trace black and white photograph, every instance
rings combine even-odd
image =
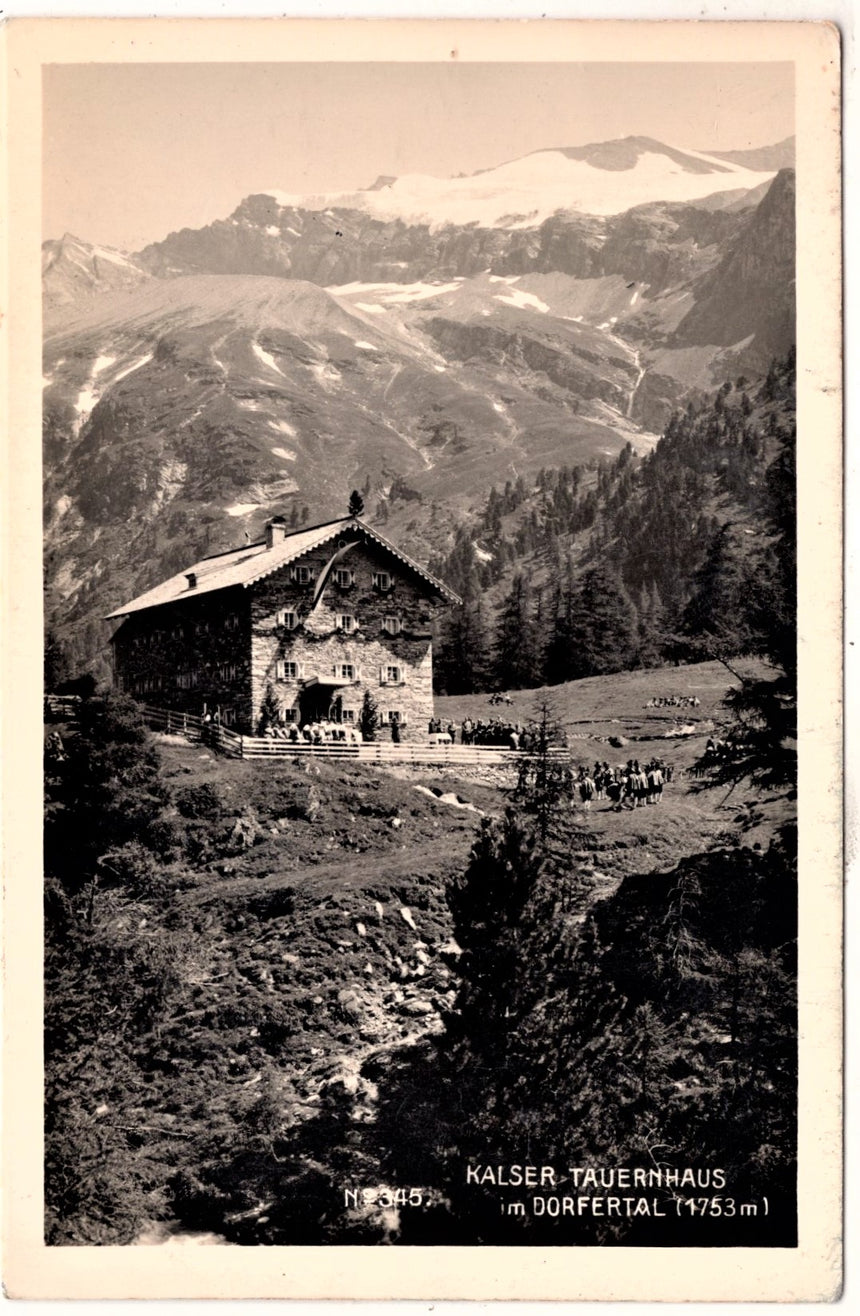
[[[773,1252],[773,1272],[802,1245],[799,1184],[798,887],[816,880],[797,855],[814,803],[798,721],[799,463],[817,443],[838,461],[838,421],[811,433],[798,422],[798,395],[812,373],[798,332],[800,65],[738,39],[736,58],[716,58],[702,29],[694,58],[642,58],[632,22],[599,58],[509,58],[291,59],[288,44],[271,58],[46,60],[41,67],[43,754],[43,1244],[50,1251],[144,1248],[200,1266],[225,1253],[307,1248],[409,1251],[495,1248],[527,1267],[531,1250],[692,1252]]]

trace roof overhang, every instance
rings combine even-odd
[[[286,568],[306,554],[330,544],[343,536],[354,536],[356,541],[378,546],[421,582],[427,591],[452,604],[463,602],[456,593],[357,517],[327,523],[290,535],[274,550],[266,550],[265,544],[254,544],[195,564],[107,615],[107,619],[118,620],[132,614],[186,601],[229,588],[245,589]],[[189,574],[195,578],[195,586],[189,586]]]

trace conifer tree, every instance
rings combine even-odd
[[[584,573],[572,602],[571,615],[571,665],[573,678],[623,671],[630,666],[636,651],[638,639],[636,610],[620,579],[608,565],[599,565]]]
[[[748,652],[752,641],[752,630],[749,623],[752,577],[749,560],[743,555],[736,530],[731,523],[726,523],[714,535],[704,561],[694,577],[694,592],[684,611],[681,626],[682,634],[686,637],[691,655],[702,658],[725,658]]]
[[[280,720],[280,707],[271,684],[269,682],[262,702],[258,727],[258,734],[263,735],[268,727],[273,726]]]
[[[473,847],[468,868],[453,879],[448,890],[448,902],[453,918],[454,938],[463,951],[458,966],[461,975],[458,1028],[474,1054],[491,1067],[504,1055],[510,1034],[518,1019],[517,983],[521,980],[521,948],[525,939],[524,913],[535,892],[542,870],[542,856],[533,833],[511,808],[507,810],[502,824],[484,818],[480,835]]]
[[[666,637],[665,612],[656,582],[653,582],[650,590],[643,586],[639,594],[639,618],[638,627],[639,637],[638,662],[640,666],[649,667],[657,666],[661,661]]]
[[[510,591],[500,608],[497,626],[494,671],[496,683],[501,688],[525,688],[537,684],[540,678],[540,661],[536,651],[533,621],[531,589],[524,575],[519,572],[513,578]]]
[[[366,689],[359,716],[359,727],[363,740],[372,742],[376,740],[379,724],[378,707],[370,691]]]

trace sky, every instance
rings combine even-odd
[[[380,175],[423,173],[444,177],[489,168],[532,151],[640,135],[700,150],[733,150],[775,143],[795,132],[792,64],[579,64],[357,63],[48,65],[43,71],[43,238],[58,238],[68,231],[85,240],[133,251],[182,227],[197,227],[229,215],[246,195],[269,190],[288,192],[342,191],[368,186]]]

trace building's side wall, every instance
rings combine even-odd
[[[251,648],[249,598],[246,590],[235,588],[194,597],[192,591],[183,601],[128,616],[113,637],[115,679],[117,686],[141,702],[167,709],[175,709],[199,715],[218,710],[225,724],[247,729],[251,722]]]
[[[369,690],[383,719],[393,710],[400,714],[402,740],[425,740],[433,710],[431,624],[438,606],[431,595],[384,551],[360,541],[340,558],[337,565],[353,573],[354,583],[343,589],[331,573],[317,607],[310,611],[318,581],[337,544],[311,552],[294,565],[310,567],[313,579],[306,584],[297,583],[288,567],[257,583],[251,591],[252,663],[251,697],[255,730],[267,691],[270,686],[284,714],[301,721],[308,706],[304,683],[309,676],[330,677],[336,664],[352,663],[360,674],[357,680],[332,691],[332,702],[339,697],[343,709],[357,724],[365,692]],[[283,610],[295,611],[301,623],[291,631],[278,624],[277,613]],[[278,679],[278,660],[299,663],[299,677]],[[338,629],[337,618],[341,613],[357,617],[359,630],[350,634]],[[384,593],[373,585],[373,572],[388,571],[393,587]],[[399,635],[388,634],[383,627],[384,617],[397,616],[403,628]],[[388,666],[400,667],[403,681],[394,685],[385,680]],[[380,737],[390,737],[390,727],[382,724]]]

